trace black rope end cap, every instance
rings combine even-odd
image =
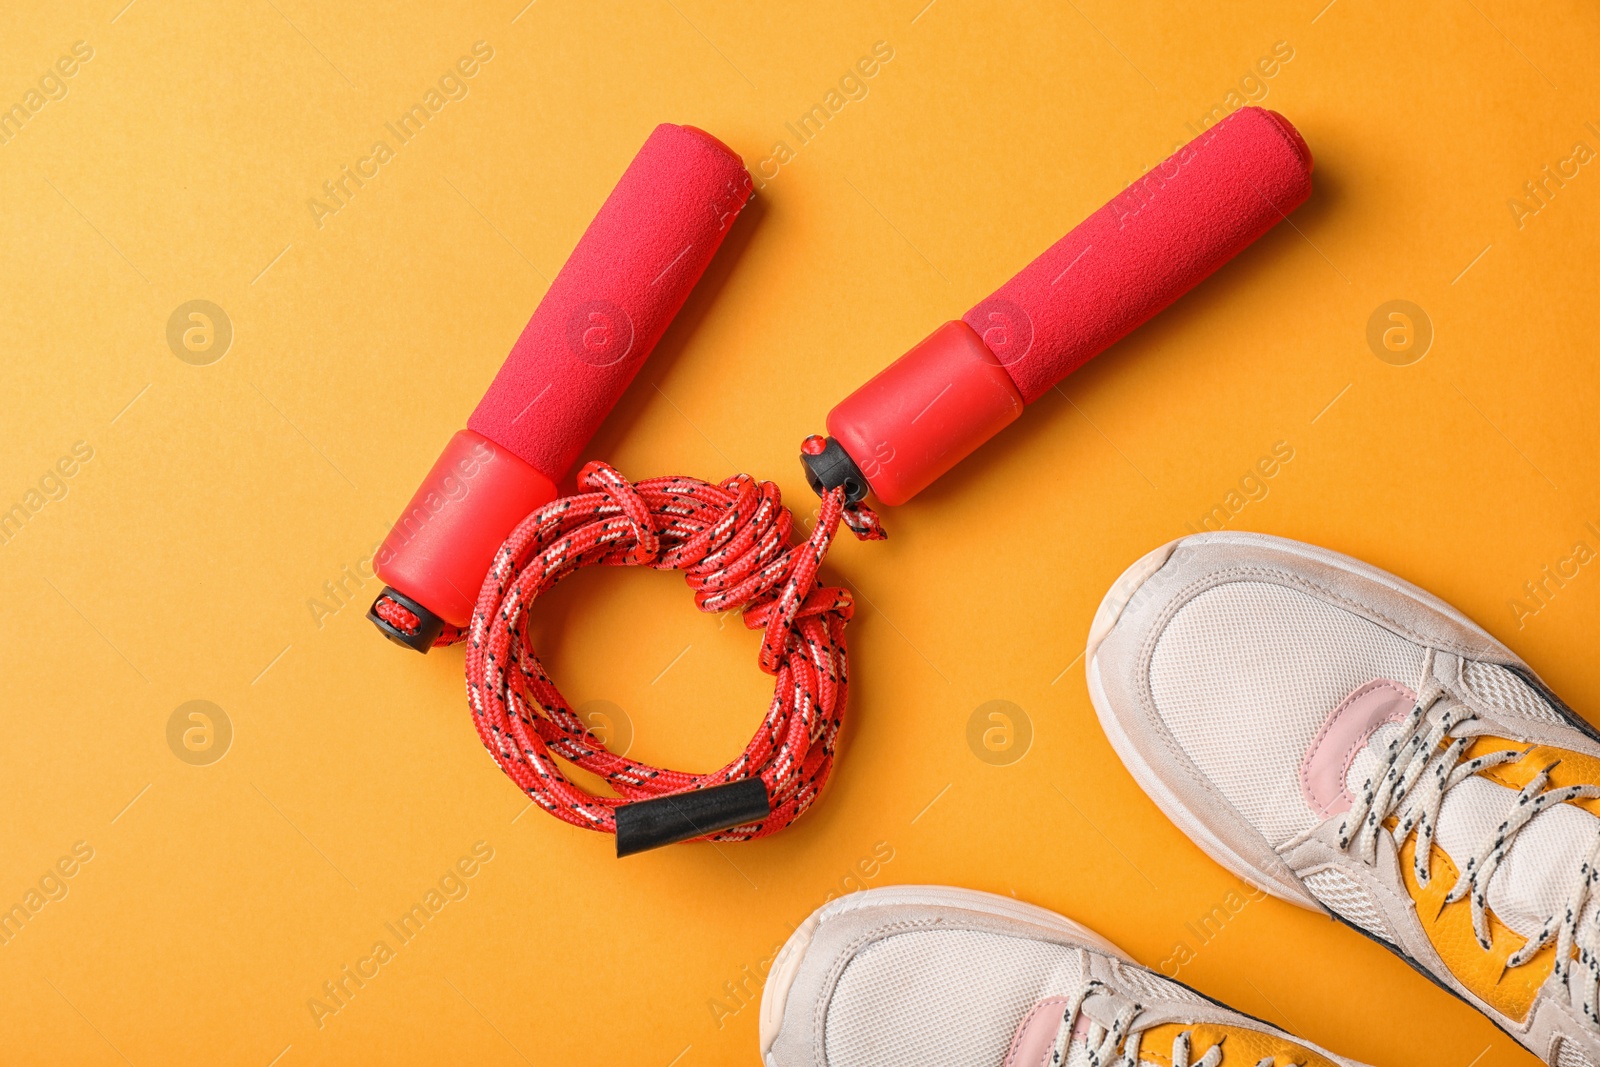
[[[386,638],[395,643],[424,654],[428,652],[445,628],[445,621],[416,601],[395,590],[391,587],[385,586],[373,603],[366,616]],[[378,608],[386,600],[402,607],[417,617],[418,623],[414,631],[410,632],[378,614]]]
[[[616,854],[618,858],[762,820],[770,814],[770,802],[763,782],[757,777],[667,795],[618,806],[614,812],[616,827]]]
[[[870,487],[868,481],[855,462],[836,439],[814,435],[803,442],[800,456],[808,483],[820,497],[835,488],[843,488],[846,505],[858,503],[866,497]]]

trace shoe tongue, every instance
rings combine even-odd
[[[1600,819],[1573,804],[1557,804],[1536,816],[1516,833],[1510,851],[1489,880],[1486,902],[1490,911],[1514,932],[1526,938],[1538,933],[1549,916],[1562,913],[1600,828]],[[1460,782],[1446,794],[1439,815],[1434,844],[1448,855],[1458,872],[1488,844],[1515,804],[1518,790],[1477,774]],[[1379,728],[1352,762],[1345,782],[1352,796],[1359,796],[1365,781],[1378,779],[1389,758],[1388,745],[1403,734],[1402,724],[1391,723]],[[1442,870],[1435,866],[1435,877],[1442,877]]]

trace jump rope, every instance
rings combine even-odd
[[[584,465],[573,496],[556,488],[658,342],[753,192],[738,154],[695,127],[662,124],[647,139],[557,275],[464,429],[453,436],[375,556],[376,570],[386,585],[367,616],[391,639],[416,650],[465,641],[467,699],[478,734],[498,766],[542,809],[573,825],[614,834],[619,857],[685,839],[748,840],[783,830],[814,802],[829,777],[848,697],[845,626],[854,611],[849,590],[820,584],[817,573],[842,523],[863,541],[886,536],[867,495],[890,507],[906,502],[1011,422],[1056,383],[1171,303],[1274,226],[1310,195],[1311,153],[1295,128],[1277,113],[1249,106],[1213,125],[1107,203],[960,319],[946,323],[832,409],[823,435],[804,438],[800,459],[822,506],[809,538],[794,542],[794,520],[774,483],[739,474],[716,483],[680,476],[631,481],[603,462]],[[702,612],[741,611],[746,627],[763,631],[758,666],[776,679],[772,703],[744,752],[715,772],[696,774],[659,768],[609,752],[560,694],[526,637],[536,598],[582,566],[644,566],[682,571]],[[592,794],[566,776],[556,757],[601,777],[618,796]]]

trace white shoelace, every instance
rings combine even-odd
[[[1117,1010],[1110,1027],[1091,1021],[1086,1038],[1089,1067],[1139,1067],[1153,1062],[1139,1059],[1139,1051],[1144,1031],[1154,1024],[1150,1022],[1140,1023],[1137,1018],[1145,1011],[1142,1005],[1119,995],[1099,980],[1091,980],[1084,989],[1065,1009],[1050,1062],[1055,1067],[1066,1064],[1072,1037],[1085,1003],[1091,1000],[1104,1001]],[[1171,1067],[1219,1067],[1223,1061],[1223,1048],[1220,1042],[1213,1045],[1197,1060],[1191,1060],[1191,1033],[1186,1031],[1175,1037],[1171,1055]],[[1253,1067],[1272,1067],[1274,1057],[1268,1055]]]
[[[1386,819],[1398,815],[1394,836],[1397,847],[1414,831],[1417,837],[1413,867],[1419,886],[1427,887],[1431,879],[1431,849],[1445,795],[1458,784],[1486,769],[1523,760],[1533,749],[1499,751],[1463,762],[1461,757],[1473,738],[1452,733],[1478,716],[1469,706],[1456,702],[1433,677],[1430,650],[1415,705],[1384,753],[1376,778],[1368,778],[1339,828],[1340,848],[1357,847],[1364,862],[1374,865],[1379,837]],[[1580,923],[1600,874],[1600,836],[1598,832],[1563,910],[1546,918],[1537,934],[1505,961],[1506,970],[1525,964],[1554,938],[1557,944],[1554,971],[1568,989],[1570,1000],[1581,1008],[1592,1026],[1600,1022],[1600,907],[1588,921]],[[1555,805],[1582,798],[1600,798],[1600,785],[1588,784],[1547,789],[1554,762],[1537,773],[1517,795],[1504,819],[1460,868],[1458,879],[1444,899],[1447,905],[1469,898],[1474,935],[1484,951],[1492,948],[1486,908],[1488,885],[1510,850],[1517,834],[1541,813]],[[1571,967],[1575,946],[1581,975]],[[1429,716],[1437,704],[1441,712]]]

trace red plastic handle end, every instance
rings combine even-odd
[[[506,449],[470,429],[456,432],[419,487],[375,556],[375,568],[382,581],[453,626],[462,627],[470,621],[484,578],[500,545],[523,517],[558,497],[555,483]]]
[[[1019,416],[1023,408],[1023,398],[1000,360],[967,323],[951,320],[837,405],[828,415],[826,427],[864,474],[876,498],[885,505],[903,504]]]

